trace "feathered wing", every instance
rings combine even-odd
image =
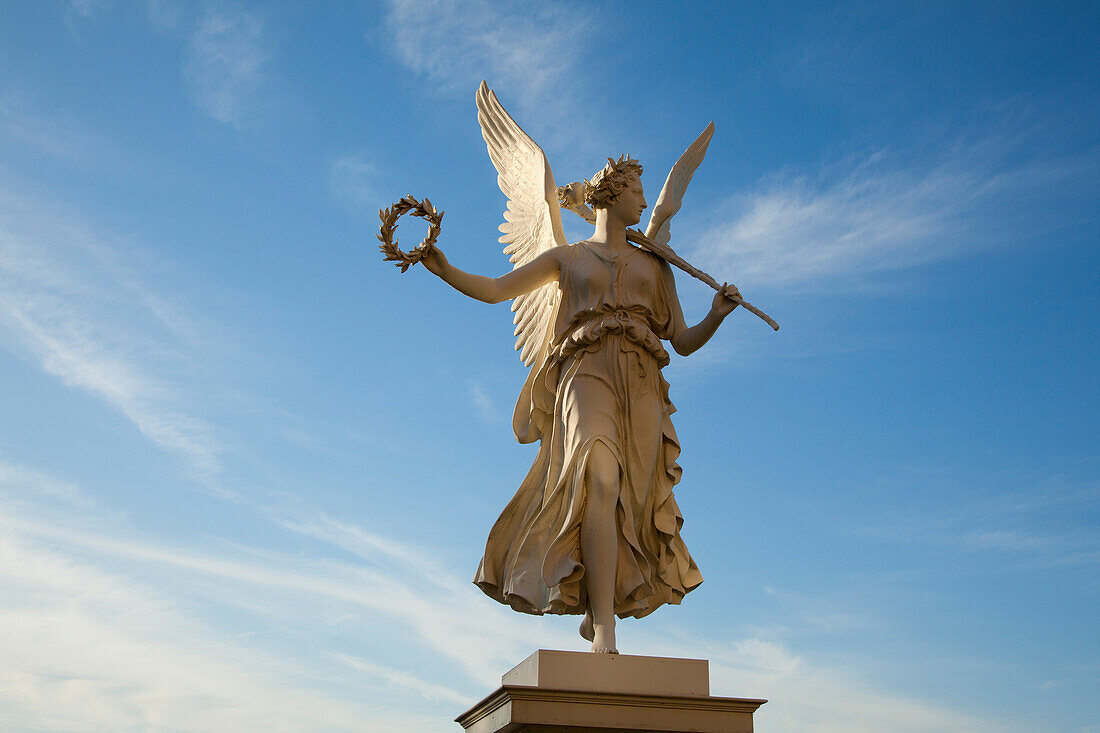
[[[478,118],[491,160],[498,173],[498,185],[508,200],[504,223],[499,228],[503,234],[499,239],[515,268],[522,266],[553,247],[566,244],[562,227],[556,187],[545,153],[518,125],[500,104],[495,94],[483,80],[476,95]],[[516,346],[525,365],[530,366],[549,342],[553,316],[560,296],[557,283],[550,283],[513,299]]]
[[[670,239],[669,223],[673,215],[680,209],[685,191],[694,173],[703,160],[714,132],[714,125],[712,121],[695,141],[687,149],[672,168],[654,207],[645,232],[646,236],[658,244],[667,244]]]

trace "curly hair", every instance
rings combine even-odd
[[[633,176],[641,176],[643,169],[642,165],[636,160],[631,158],[627,153],[615,160],[609,157],[607,164],[589,180],[584,180],[584,202],[594,209],[608,208],[627,185]]]

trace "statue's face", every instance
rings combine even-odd
[[[633,226],[640,221],[641,215],[647,206],[644,196],[643,188],[639,176],[632,175],[628,184],[618,195],[612,203],[609,213],[620,221],[626,226]]]

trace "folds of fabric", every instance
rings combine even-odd
[[[670,361],[659,337],[668,327],[667,295],[660,286],[656,266],[646,253],[623,262],[610,262],[582,242],[561,281],[562,297],[556,330],[528,379],[518,401],[514,423],[520,442],[542,441],[534,464],[491,530],[474,582],[489,596],[523,613],[583,614],[587,608],[584,561],[581,553],[580,532],[587,494],[585,476],[593,446],[602,442],[620,464],[620,482],[615,511],[618,544],[614,609],[619,616],[643,617],[665,603],[677,603],[703,580],[680,535],[683,520],[672,491],[682,472],[676,461],[681,450],[671,419],[674,410],[661,369]]]

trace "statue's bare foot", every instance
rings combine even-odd
[[[579,629],[580,636],[591,643],[594,638],[593,620],[591,611],[589,608],[586,612]]]
[[[615,633],[613,624],[594,624],[591,652],[599,654],[619,654],[616,648]]]

